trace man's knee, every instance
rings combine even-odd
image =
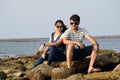
[[[99,48],[97,47],[93,47],[93,51],[97,54],[99,50]]]
[[[74,48],[74,44],[69,44],[68,43],[67,48],[72,49]]]
[[[66,53],[69,54],[73,53],[74,45],[73,44],[69,44],[68,46],[67,44],[67,48]]]

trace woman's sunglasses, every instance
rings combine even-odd
[[[63,26],[55,26],[58,28],[63,28]]]

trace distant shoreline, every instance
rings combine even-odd
[[[49,39],[50,38],[17,38],[19,39],[15,38],[17,39],[0,39],[0,42],[37,42],[37,41]],[[115,35],[111,36],[93,36],[95,39],[100,38],[120,38],[120,35]]]
[[[45,40],[49,38],[21,38],[19,39],[0,39],[0,42],[37,42],[41,40]]]
[[[94,36],[94,38],[120,38],[120,35],[112,35],[110,36]]]

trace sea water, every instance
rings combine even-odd
[[[28,41],[23,42],[25,41],[20,42],[16,42],[16,41],[14,42],[10,42],[8,41],[6,42],[7,41],[3,42],[5,41],[0,42],[0,58],[3,58],[8,56],[13,57],[26,56],[30,56],[35,55],[38,50],[39,46],[43,43],[45,43],[49,40],[47,38],[46,40],[32,41],[30,41],[26,42]],[[120,38],[99,38],[95,40],[99,43],[100,49],[105,49],[114,50],[119,53],[120,51]],[[90,43],[90,42],[86,40],[83,41],[83,42],[86,46],[91,44]]]

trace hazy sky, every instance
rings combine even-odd
[[[0,39],[22,38],[36,38],[49,37],[49,36],[54,30],[54,24],[57,19],[62,19],[67,26],[68,28],[69,26],[69,19],[71,15],[76,14],[80,15],[81,19],[81,22],[80,27],[82,27],[86,29],[90,34],[94,36],[105,35],[120,35],[120,0],[0,0]]]

